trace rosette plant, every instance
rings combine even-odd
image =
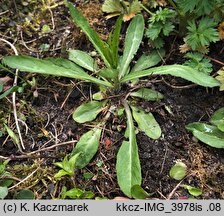
[[[127,28],[123,50],[123,54],[119,53],[119,43],[120,31],[122,23],[122,15],[117,19],[115,27],[109,36],[107,42],[101,40],[98,34],[92,29],[84,16],[70,3],[67,4],[74,21],[81,29],[85,33],[104,63],[104,67],[99,67],[94,59],[88,53],[78,50],[68,50],[68,59],[55,58],[39,59],[27,56],[8,56],[3,59],[3,63],[12,68],[17,68],[22,71],[72,78],[77,79],[96,84],[100,92],[95,93],[90,100],[80,105],[73,113],[73,119],[80,124],[95,121],[95,127],[82,135],[79,141],[76,145],[70,156],[80,153],[76,161],[76,168],[79,169],[85,167],[95,155],[99,147],[102,130],[110,116],[117,112],[120,114],[123,109],[124,113],[123,118],[126,118],[127,124],[124,139],[117,154],[116,167],[117,177],[118,183],[123,193],[129,197],[133,197],[132,192],[133,186],[140,185],[142,181],[141,170],[135,131],[135,125],[150,138],[155,139],[159,138],[161,134],[161,130],[152,113],[145,111],[134,102],[134,97],[142,100],[153,101],[161,99],[163,95],[156,91],[145,87],[134,86],[135,81],[129,86],[130,81],[137,80],[142,77],[161,75],[168,75],[177,76],[202,86],[209,87],[219,86],[219,82],[208,75],[195,70],[187,66],[177,65],[172,65],[153,67],[159,63],[161,59],[157,52],[153,52],[147,55],[143,53],[133,66],[132,61],[139,48],[142,41],[144,30],[144,20],[141,14],[136,15],[132,20]]]

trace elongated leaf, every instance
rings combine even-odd
[[[52,59],[48,60],[44,60],[35,58],[28,56],[8,56],[3,59],[3,63],[10,67],[15,69],[17,68],[22,71],[37,73],[48,75],[59,76],[78,79],[83,80],[110,87],[112,87],[112,86],[109,82],[97,79],[80,70],[73,70],[69,68],[64,67],[54,63]]]
[[[19,143],[19,139],[17,135],[13,132],[14,131],[10,129],[12,128],[9,128],[5,123],[4,126],[9,136],[10,136],[14,143],[18,145]]]
[[[153,53],[147,54],[149,55],[144,54],[139,58],[134,66],[131,71],[131,73],[137,71],[141,71],[147,69],[156,65],[162,60],[162,58],[165,54],[164,50],[159,53],[156,51],[151,52]]]
[[[84,68],[82,68],[73,62],[69,60],[61,58],[56,58],[50,57],[52,58],[46,58],[46,60],[49,60],[54,64],[58,66],[63,67],[67,69],[70,69],[77,73],[83,74],[87,74],[86,73],[83,69]]]
[[[144,29],[144,20],[142,15],[138,14],[132,20],[127,30],[126,36],[125,38],[124,51],[121,63],[120,64],[119,79],[123,78],[127,73],[128,68],[130,63],[137,51],[139,47],[142,40]]]
[[[113,63],[113,68],[117,68],[118,64],[118,57],[119,41],[120,33],[122,22],[122,16],[119,16],[116,22],[114,31],[111,34],[108,43],[110,47],[112,53]]]
[[[2,80],[0,80],[0,94],[2,92],[4,88],[4,84]]]
[[[91,130],[82,135],[79,141],[76,145],[71,154],[72,155],[79,153],[81,153],[81,155],[77,158],[76,163],[76,168],[80,169],[86,166],[94,156],[98,150],[100,139],[102,129],[100,128],[95,128]]]
[[[157,101],[161,99],[163,99],[163,95],[157,91],[150,89],[146,88],[142,88],[138,90],[131,93],[130,96],[141,98],[147,101]]]
[[[4,92],[5,93],[0,94],[0,100],[6,97],[10,94],[16,91],[18,91],[16,90],[20,87],[16,86],[14,86],[12,87]]]
[[[221,108],[215,112],[212,116],[210,120],[210,122],[218,127],[218,129],[222,131],[223,133],[224,131],[224,107],[222,108]]]
[[[73,113],[73,118],[76,122],[81,123],[88,122],[94,120],[97,116],[103,109],[105,104],[105,102],[95,101],[92,101],[85,103],[79,106]]]
[[[170,75],[182,78],[197,84],[206,87],[212,87],[219,86],[220,84],[217,80],[210,76],[206,74],[193,69],[187,66],[179,65],[168,65],[166,66],[161,66],[152,68],[147,70],[139,71],[134,72],[127,75],[120,81],[123,82],[127,82],[127,81],[151,75]]]
[[[69,59],[77,64],[82,67],[90,71],[95,72],[97,69],[97,65],[93,58],[88,54],[85,52],[78,50],[70,50],[68,51],[69,53]]]
[[[117,157],[116,168],[118,183],[123,193],[129,197],[132,197],[131,190],[131,188],[135,185],[141,185],[142,178],[141,175],[141,170],[137,144],[136,139],[135,131],[133,122],[130,109],[127,104],[128,103],[124,102],[125,109],[127,117],[127,123],[129,130],[129,140],[127,141],[123,141],[121,146],[118,152]]]
[[[137,123],[140,130],[144,132],[147,136],[153,139],[158,139],[161,135],[161,130],[159,125],[152,114],[153,113],[147,113],[143,110],[137,107],[131,106],[132,110],[133,117],[134,119]]]
[[[74,7],[72,3],[68,3],[68,7],[69,9],[74,22],[78,25],[87,36],[93,45],[104,61],[107,67],[112,67],[113,63],[112,65],[111,51],[109,48],[108,44],[101,40],[99,36],[90,26],[88,22],[84,16]]]
[[[218,148],[224,148],[224,132],[220,131],[217,127],[213,126],[203,123],[195,122],[197,123],[191,123],[186,126],[186,130],[187,129],[192,132],[195,137],[206,144],[213,147]]]

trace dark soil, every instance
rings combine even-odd
[[[30,155],[20,154],[11,140],[6,136],[0,137],[0,155],[4,157],[10,157],[13,161],[8,169],[19,178],[29,175],[33,170],[37,169],[36,173],[29,180],[15,189],[28,188],[35,191],[36,197],[42,199],[58,197],[62,187],[71,188],[75,186],[84,189],[93,191],[96,196],[104,196],[110,198],[123,195],[120,191],[116,181],[116,173],[115,168],[117,152],[124,136],[113,128],[114,124],[121,125],[125,123],[119,119],[112,119],[103,136],[98,153],[85,169],[77,170],[74,179],[65,178],[64,181],[57,182],[52,178],[57,169],[52,163],[63,159],[66,154],[70,153],[77,140],[91,125],[78,125],[71,117],[72,111],[83,101],[90,97],[89,92],[95,88],[63,78],[41,77],[36,75],[37,84],[35,88],[26,87],[24,93],[17,95],[19,113],[25,115],[24,119],[29,129],[25,134],[25,127],[21,124],[24,142],[28,152],[40,151]],[[195,86],[188,88],[176,88],[175,85],[188,85],[183,80],[165,77],[165,82],[161,77],[157,77],[147,84],[164,94],[165,98],[161,102],[148,103],[142,103],[143,108],[153,113],[162,129],[162,137],[157,140],[150,139],[142,133],[138,133],[137,138],[142,169],[143,183],[143,188],[153,194],[151,198],[171,198],[190,197],[189,193],[182,187],[178,187],[173,191],[179,182],[170,178],[169,173],[170,168],[179,160],[185,163],[188,168],[188,175],[181,184],[188,184],[202,189],[203,193],[199,198],[208,199],[224,199],[224,150],[211,148],[196,140],[192,136],[185,128],[186,124],[198,121],[208,121],[211,115],[219,108],[224,107],[224,94],[217,89],[208,89]],[[54,32],[44,35],[29,29],[23,29],[26,41],[35,40],[27,44],[30,50],[23,46],[24,38],[20,37],[14,25],[24,18],[18,19],[10,12],[10,16],[6,18],[6,23],[0,26],[2,36],[12,41],[19,39],[16,43],[20,53],[38,56],[66,56],[65,51],[69,48],[82,49],[92,51],[92,47],[79,29],[72,24],[67,11],[63,6],[58,6],[54,11],[55,27]],[[100,10],[100,5],[95,6],[97,2],[86,4],[76,1],[90,21],[91,25],[99,32],[102,38],[106,39],[106,36],[114,21],[105,21]],[[11,105],[6,99],[0,103],[0,108],[7,116],[0,115],[0,119],[12,117]],[[177,58],[182,61],[174,45],[167,61],[173,63]],[[223,55],[215,52],[217,48],[222,48],[223,44],[219,44],[210,52],[213,58],[221,59]],[[48,43],[52,48],[45,52],[39,50],[39,46],[44,43]],[[9,48],[3,45],[1,55],[12,54]],[[74,142],[49,149],[54,144],[75,140]],[[93,173],[93,177],[86,181],[82,174],[87,172]],[[21,73],[25,79],[30,80],[29,74]],[[12,15],[14,22],[8,22]],[[107,140],[111,140],[111,145],[107,145]],[[147,51],[148,47],[144,46],[142,50]],[[214,65],[217,70],[221,65]],[[46,16],[45,22],[49,21]],[[27,31],[31,32],[30,36]]]

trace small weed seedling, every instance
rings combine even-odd
[[[80,153],[75,162],[75,168],[81,169],[86,166],[97,152],[100,140],[102,129],[107,122],[110,115],[117,112],[121,114],[123,109],[126,116],[127,125],[126,126],[125,139],[122,143],[117,155],[116,170],[118,183],[122,191],[129,197],[133,197],[132,188],[139,188],[142,182],[140,161],[138,154],[138,148],[136,140],[134,121],[137,123],[139,130],[143,132],[149,137],[153,139],[158,139],[161,134],[161,130],[152,113],[147,112],[136,105],[134,98],[151,101],[159,100],[163,97],[161,93],[145,87],[140,88],[132,87],[127,91],[123,91],[129,87],[129,82],[144,77],[152,75],[171,75],[183,78],[202,86],[209,87],[219,86],[220,83],[215,79],[207,74],[182,65],[154,66],[160,62],[160,56],[156,53],[152,53],[148,55],[144,54],[139,58],[133,67],[132,61],[141,43],[144,32],[144,20],[141,14],[136,15],[131,21],[128,27],[126,34],[123,55],[120,56],[118,51],[120,31],[122,23],[122,16],[118,18],[114,29],[110,34],[107,42],[102,41],[96,32],[90,26],[85,17],[70,3],[68,3],[69,10],[74,21],[82,30],[87,36],[104,62],[105,67],[100,68],[92,57],[83,51],[77,50],[69,50],[69,60],[58,58],[38,59],[27,56],[11,56],[3,58],[3,63],[12,68],[17,68],[22,71],[73,78],[96,84],[99,88],[99,92],[93,95],[91,100],[80,105],[73,113],[73,119],[79,123],[84,123],[94,121],[96,126],[82,135],[71,154],[70,158]],[[59,166],[64,170],[62,174],[72,174],[71,171],[64,168],[64,162],[62,162]],[[65,164],[69,163],[68,157]]]

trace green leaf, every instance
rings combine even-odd
[[[204,73],[209,74],[212,72],[212,64],[209,62],[212,60],[205,58],[204,57],[201,53],[188,53],[185,55],[185,59],[186,58],[190,59],[184,63],[184,65],[189,66],[199,71]]]
[[[118,64],[118,58],[119,60],[118,56],[119,42],[120,33],[122,22],[122,16],[119,16],[116,22],[114,31],[112,32],[114,33],[111,33],[110,41],[109,45],[112,53],[113,63],[113,68],[117,68]]]
[[[172,23],[173,22],[167,22],[164,26],[162,30],[163,31],[163,35],[165,36],[169,36],[169,35],[173,30],[175,27]]]
[[[176,180],[180,180],[184,178],[186,176],[187,172],[187,166],[182,162],[175,162],[177,163],[173,166],[172,167],[169,172],[170,177]]]
[[[13,180],[9,178],[10,179],[4,179],[0,180],[0,186],[3,187],[9,187],[13,182]],[[0,176],[3,177],[8,177],[6,176],[10,177],[13,175],[9,172],[5,172]]]
[[[197,27],[195,20],[193,21],[189,21],[188,24],[188,28],[187,26],[188,31],[187,35],[184,40],[185,40],[188,45],[194,50],[199,50],[201,47],[209,45],[212,42],[216,42],[220,40],[218,32],[216,28],[215,28],[217,24],[214,20],[208,17],[205,17],[201,19]]]
[[[83,195],[82,195],[81,199],[92,199],[94,197],[94,193],[91,191],[84,191]]]
[[[211,116],[210,122],[218,127],[218,129],[222,131],[223,133],[224,131],[224,107],[219,109]]]
[[[35,197],[34,193],[30,190],[22,190],[18,192],[16,196],[16,199],[21,199],[19,200],[25,199],[30,200],[31,199],[35,199]]]
[[[8,134],[16,145],[20,144],[19,143],[19,139],[17,135],[5,124],[4,125],[4,126]]]
[[[94,177],[94,174],[89,172],[87,172],[83,174],[84,179],[87,180],[88,180]]]
[[[93,94],[92,96],[93,100],[100,101],[102,101],[104,99],[105,95],[100,91],[98,92]]]
[[[68,197],[72,199],[90,199],[94,197],[94,193],[90,191],[87,191],[76,188],[74,188],[72,189],[68,191],[67,191],[63,194],[64,198]]]
[[[159,23],[154,23],[156,24],[150,24],[147,30],[146,31],[146,36],[152,40],[154,40],[158,38],[163,27],[163,25]]]
[[[193,68],[186,66],[174,64],[174,65],[161,66],[152,68],[147,70],[133,72],[125,76],[121,81],[122,82],[127,82],[127,81],[151,75],[170,75],[182,78],[197,84],[206,87],[215,87],[220,85],[220,84],[217,80],[210,76],[206,74],[193,69]]]
[[[74,199],[78,199],[82,196],[83,192],[82,190],[77,188],[74,188],[70,190],[65,192],[64,196],[66,199],[67,195],[68,197]]]
[[[150,42],[153,48],[160,49],[164,46],[165,42],[163,38],[161,37],[156,38],[155,40],[151,40]]]
[[[116,167],[117,177],[118,183],[123,193],[129,197],[132,197],[131,188],[135,185],[141,185],[142,178],[141,175],[141,169],[139,157],[138,153],[138,149],[136,139],[135,130],[131,113],[130,109],[126,101],[125,100],[124,105],[127,117],[127,123],[129,130],[129,140],[127,141],[123,141],[117,155]]]
[[[76,163],[77,159],[80,155],[82,153],[76,153],[78,154],[74,154],[68,161],[68,155],[66,155],[62,162],[56,162],[53,164],[61,168],[63,170],[59,170],[59,172],[53,177],[57,178],[61,178],[63,176],[68,175],[73,176],[75,171]]]
[[[188,190],[188,191],[191,195],[196,197],[197,196],[203,195],[202,194],[202,190],[198,188],[187,185],[183,185],[184,188]]]
[[[125,39],[124,50],[124,51],[121,62],[120,61],[119,72],[119,79],[123,78],[127,72],[130,63],[137,51],[139,47],[142,40],[144,29],[144,20],[142,15],[138,14],[132,20],[128,27]]]
[[[196,123],[191,123],[186,126],[186,129],[192,132],[195,137],[204,143],[210,146],[217,148],[224,148],[224,132],[220,131],[216,126],[212,126],[204,123],[194,122]]]
[[[66,155],[63,160],[62,162],[58,162],[54,163],[56,165],[60,167],[66,171],[69,172],[70,171],[70,167],[68,161],[68,155]]]
[[[5,172],[6,166],[9,162],[11,160],[7,159],[9,160],[5,160],[4,162],[0,162],[0,175],[4,174]]]
[[[41,32],[45,34],[50,33],[52,31],[49,25],[45,24],[42,26]]]
[[[67,51],[69,52],[69,59],[77,64],[82,67],[90,71],[95,72],[97,69],[98,71],[97,65],[93,58],[88,54],[85,52],[78,50],[71,50]]]
[[[140,130],[144,132],[147,136],[153,139],[158,139],[161,135],[161,130],[159,125],[152,114],[153,113],[147,113],[143,110],[137,107],[131,106],[132,110],[133,117],[134,119],[137,123]]]
[[[72,157],[71,156],[68,162],[69,166],[69,170],[66,170],[72,172],[74,173],[74,170],[76,166],[77,161],[81,154],[81,152],[79,153],[74,154]]]
[[[94,120],[100,112],[104,109],[105,105],[105,101],[91,101],[86,103],[85,103],[79,106],[73,113],[73,118],[76,122],[81,123],[88,122]]]
[[[78,25],[87,36],[92,44],[95,48],[102,58],[107,67],[113,67],[111,55],[111,51],[109,48],[108,44],[101,40],[99,36],[90,26],[88,22],[84,16],[74,7],[72,3],[70,3],[69,1],[68,6],[69,9],[74,22]]]
[[[159,9],[153,14],[152,15],[149,19],[149,23],[157,23],[157,22],[165,25],[168,22],[166,21],[173,20],[175,18],[176,12],[174,10],[166,8],[163,8],[159,7]]]
[[[102,129],[100,128],[95,128],[91,130],[82,135],[79,141],[76,145],[71,154],[72,155],[79,153],[81,153],[76,162],[76,168],[80,169],[86,166],[94,156],[98,150],[100,139]]]
[[[0,95],[0,100],[6,97],[10,94],[17,91],[19,87],[18,86],[15,86],[11,87],[11,88],[7,90],[3,93]]]
[[[132,72],[141,71],[147,69],[156,65],[161,61],[161,59],[165,54],[164,50],[163,50],[160,52],[154,51],[148,55],[144,54],[139,58],[133,68],[132,67],[131,74]]]
[[[28,56],[8,56],[3,59],[2,62],[8,66],[15,69],[18,68],[19,70],[28,72],[37,73],[48,75],[59,76],[78,79],[95,83],[99,85],[103,85],[105,86],[112,87],[112,86],[109,82],[97,79],[91,76],[86,73],[79,70],[73,70],[66,67],[60,66],[56,64],[51,60],[53,59],[43,60]],[[67,61],[69,60],[64,60]]]
[[[61,168],[62,170],[64,166],[63,167],[63,162],[54,162],[53,164]]]
[[[0,80],[0,92],[2,92],[4,88],[4,84],[2,80]]]
[[[118,70],[116,69],[108,68],[104,68],[98,71],[100,72],[98,72],[99,76],[100,76],[107,79],[116,79],[118,74]]]
[[[54,178],[59,179],[64,176],[66,175],[70,175],[71,174],[66,171],[62,169],[58,171],[54,176]],[[56,164],[55,163],[55,165],[56,165]]]
[[[52,58],[46,58],[46,60],[49,60],[54,64],[58,66],[73,70],[74,72],[78,73],[83,74],[85,75],[86,73],[83,68],[79,66],[73,62],[67,59],[60,58],[56,58],[50,57]]]
[[[205,15],[209,15],[215,7],[215,3],[216,5],[217,1],[206,0],[200,1],[202,0],[193,0],[195,1],[189,0],[176,0],[178,6],[184,13],[189,12],[194,12],[198,15],[197,16]]]
[[[133,198],[138,199],[145,199],[149,197],[151,195],[145,191],[140,185],[134,185],[131,189],[131,193]]]
[[[146,88],[142,88],[138,90],[130,93],[130,96],[135,97],[141,98],[147,101],[158,101],[162,99],[163,99],[163,95],[157,91],[150,89]]]
[[[0,185],[0,199],[4,199],[8,194],[8,188],[6,187],[1,187]]]

